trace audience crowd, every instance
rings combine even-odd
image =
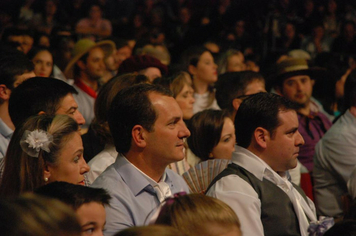
[[[80,235],[131,236],[160,235],[257,236],[292,235],[311,236],[356,235],[356,40],[356,2],[352,0],[220,0],[216,1],[192,0],[1,0],[0,5],[0,235]]]

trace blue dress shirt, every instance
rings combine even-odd
[[[111,195],[110,206],[106,206],[106,223],[104,235],[106,236],[113,235],[119,231],[132,226],[140,226],[145,224],[160,205],[160,203],[154,188],[146,176],[134,166],[125,158],[119,154],[114,164],[108,167],[94,182],[90,187],[102,188],[106,189]],[[172,194],[184,191],[188,193],[189,191],[188,187],[183,178],[169,169],[166,169],[165,173],[166,175],[165,181],[170,187]]]
[[[8,146],[13,133],[13,130],[8,127],[2,120],[0,117],[0,159],[4,157],[6,153],[7,149]]]

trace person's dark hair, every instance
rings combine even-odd
[[[251,71],[244,71],[240,72],[230,72],[220,75],[218,80],[215,85],[216,90],[215,95],[216,93],[216,99],[218,104],[221,109],[225,109],[232,113],[234,109],[232,101],[239,96],[245,95],[247,86],[252,82],[256,80],[260,81],[265,83],[263,76],[259,73]]]
[[[56,236],[60,235],[73,236],[79,236],[81,233],[81,227],[73,210],[60,201],[54,199],[50,199],[32,194],[28,194],[23,195],[18,198],[0,199],[0,223],[1,235],[22,236]]]
[[[356,220],[344,220],[334,224],[330,229],[325,232],[324,236],[341,236],[339,235],[346,236],[355,236],[356,234]]]
[[[37,47],[32,47],[32,49],[28,52],[27,57],[31,60],[39,53],[43,51],[48,51],[52,56],[52,53],[49,48],[42,46],[35,46]]]
[[[109,194],[105,189],[99,188],[94,188],[78,185],[73,184],[65,182],[53,182],[40,187],[34,191],[34,193],[51,198],[53,198],[65,203],[70,206],[75,210],[76,210],[84,204],[94,202],[104,205],[109,205],[109,201],[111,198]]]
[[[16,77],[34,70],[34,65],[24,54],[17,51],[12,54],[8,54],[0,56],[0,84],[5,84],[8,89],[13,90],[15,86]],[[5,53],[4,51],[0,51],[0,54]]]
[[[25,31],[16,27],[7,27],[9,28],[5,28],[2,34],[2,37],[1,38],[3,42],[8,42],[8,38],[11,36],[22,36],[26,33],[23,32]]]
[[[356,106],[356,71],[354,70],[353,70],[346,79],[344,87],[344,97],[345,109],[349,109],[352,106]]]
[[[131,135],[132,129],[135,125],[140,125],[151,133],[154,124],[157,118],[156,112],[148,96],[151,93],[157,93],[166,96],[172,96],[171,92],[163,87],[147,84],[138,84],[122,90],[116,95],[111,105],[108,115],[108,119],[109,127],[113,137],[116,150],[120,153],[126,153],[130,150],[132,137]]]
[[[188,124],[188,128],[191,132],[191,136],[187,140],[189,148],[195,155],[201,159],[201,161],[205,161],[209,159],[209,155],[212,151],[215,146],[219,143],[225,119],[229,117],[228,113],[224,111],[218,110],[213,110],[209,109],[197,113],[193,116]]]
[[[257,94],[251,95],[243,101],[238,110],[234,121],[236,138],[237,144],[242,147],[246,148],[250,145],[252,137],[254,132],[257,127],[261,127],[267,130],[273,138],[276,129],[280,124],[279,115],[280,111],[296,110],[296,105],[285,98],[276,94],[268,93],[259,93]]]
[[[189,71],[188,70],[189,65],[192,65],[196,67],[201,56],[204,52],[210,52],[206,47],[200,46],[194,46],[196,47],[192,47],[183,52],[182,59],[183,60],[182,63],[185,69],[185,71]]]
[[[169,226],[161,225],[147,225],[149,226],[145,226],[131,227],[127,229],[121,231],[114,235],[115,236],[149,236],[153,235],[158,236],[185,236],[186,234],[173,227]]]
[[[91,126],[93,130],[103,144],[114,144],[109,128],[108,123],[108,112],[114,98],[118,93],[121,90],[132,85],[140,83],[148,83],[148,79],[145,75],[129,74],[122,75],[117,75],[111,79],[101,88],[95,101],[94,109],[95,117],[92,122]]]
[[[68,93],[77,94],[77,91],[70,85],[60,80],[52,78],[35,77],[27,80],[20,85],[12,92],[9,102],[9,113],[12,121],[15,126],[16,127],[23,122],[29,117],[37,114],[42,111],[49,115],[54,115],[58,109],[61,101]]]
[[[114,36],[111,36],[105,39],[106,40],[110,40],[114,42],[116,47],[116,49],[120,49],[124,47],[129,46],[128,42],[129,41],[123,38],[119,38]]]

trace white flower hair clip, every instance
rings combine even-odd
[[[50,152],[49,145],[53,140],[53,136],[45,131],[37,129],[33,131],[26,130],[23,135],[20,142],[20,145],[23,151],[32,157],[38,157],[39,155],[40,150],[46,151],[48,153]]]

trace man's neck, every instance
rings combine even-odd
[[[166,166],[163,166],[153,161],[149,158],[143,156],[139,154],[138,155],[134,155],[134,154],[129,152],[125,154],[126,159],[132,164],[142,171],[144,173],[155,181],[158,182],[160,181],[163,175],[166,168]]]
[[[259,158],[263,161],[274,171],[279,175],[282,177],[284,177],[286,173],[284,172],[275,171],[275,169],[271,165],[268,160],[268,158],[265,158],[264,150],[262,149],[256,144],[251,143],[249,147],[247,147],[247,151],[248,150]]]
[[[297,112],[305,116],[308,116],[310,113],[310,102],[308,102],[305,106],[298,109]]]
[[[98,81],[90,78],[87,74],[83,73],[81,73],[81,75],[78,79],[82,81],[85,84],[91,88],[95,91],[97,91],[99,86],[98,85]]]
[[[8,106],[8,101],[3,102],[5,103],[0,104],[0,117],[1,119],[10,129],[15,130],[15,127],[11,120],[10,115],[9,117]]]
[[[198,80],[193,80],[194,88],[196,93],[199,94],[205,94],[208,90],[208,85],[205,83]]]

